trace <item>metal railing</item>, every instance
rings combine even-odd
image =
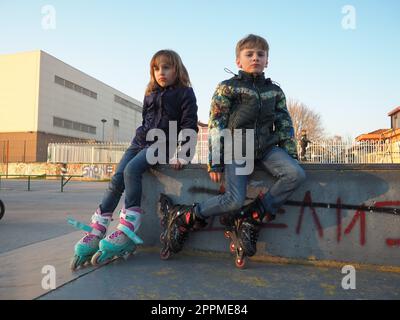
[[[119,163],[120,160],[126,149],[129,147],[130,143],[97,143],[93,144],[75,143],[53,143],[48,145],[48,163],[75,163],[100,164]],[[193,163],[206,164],[208,160],[208,145],[207,141],[202,141],[200,138],[196,146],[196,152],[191,162]]]
[[[81,143],[52,143],[48,145],[48,162],[53,163],[118,163],[127,148],[129,147],[130,143],[95,143],[91,144]]]
[[[318,141],[310,144],[306,150],[305,159],[300,159],[305,162],[332,164],[359,164],[390,163],[400,163],[400,141],[391,142],[390,140],[382,141],[343,142],[327,141]],[[301,148],[299,144],[298,149],[299,157],[301,154]]]
[[[351,142],[318,141],[312,143],[307,147],[305,157],[302,162],[330,164],[339,164],[344,163],[353,164],[394,163],[400,163],[400,141],[392,142],[375,141]],[[53,163],[102,163],[106,164],[111,163],[119,163],[123,154],[130,144],[129,142],[126,143],[105,143],[85,144],[81,143],[65,144],[48,144],[48,162]],[[195,155],[191,163],[206,164],[208,161],[208,141],[203,137],[199,136]],[[301,154],[301,148],[299,143],[298,148],[299,157]]]

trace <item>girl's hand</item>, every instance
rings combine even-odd
[[[180,170],[182,169],[184,165],[177,159],[172,165],[171,163],[172,168],[176,170]]]
[[[217,183],[221,182],[222,178],[222,173],[220,172],[210,172],[209,174],[210,178],[213,182]]]

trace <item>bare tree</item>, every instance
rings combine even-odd
[[[321,116],[308,107],[304,104],[296,100],[289,99],[287,107],[292,119],[295,131],[296,137],[299,141],[301,137],[301,131],[306,129],[308,138],[312,141],[315,141],[323,139],[325,135],[324,130],[322,125]]]

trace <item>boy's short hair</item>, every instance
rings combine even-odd
[[[241,51],[245,49],[249,49],[255,47],[266,51],[268,56],[269,50],[269,45],[268,43],[263,37],[252,34],[249,34],[238,42],[236,46],[236,57],[238,58]]]

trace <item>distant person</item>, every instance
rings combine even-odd
[[[307,131],[303,129],[301,132],[300,147],[301,145],[301,161],[307,161],[306,154],[307,149],[308,145],[312,143],[307,137]]]
[[[108,187],[99,206],[92,217],[90,226],[86,226],[79,223],[75,224],[88,232],[75,246],[75,255],[70,265],[73,270],[90,261],[95,265],[104,263],[116,256],[127,256],[135,250],[136,233],[140,227],[144,211],[141,207],[142,185],[142,174],[152,166],[147,161],[146,152],[155,142],[146,141],[146,136],[149,131],[156,128],[163,130],[168,140],[169,121],[174,121],[178,123],[178,133],[184,129],[191,129],[197,132],[197,109],[196,98],[190,83],[189,75],[181,59],[177,53],[171,50],[161,50],[154,54],[150,63],[150,81],[147,87],[143,104],[142,119],[142,125],[138,128],[131,144],[124,154]],[[119,223],[116,230],[104,239],[113,214],[124,191],[125,193],[125,204],[120,212]],[[181,169],[183,165],[178,159],[172,166],[176,169]],[[167,139],[167,151],[169,149]]]
[[[240,268],[244,266],[245,256],[253,256],[256,252],[256,244],[262,221],[273,219],[278,209],[299,186],[305,180],[305,171],[298,165],[296,142],[291,118],[287,109],[285,96],[281,88],[269,79],[265,78],[263,70],[268,64],[269,45],[265,39],[259,36],[251,34],[238,42],[236,48],[236,64],[240,69],[239,74],[230,79],[223,81],[218,85],[212,98],[209,122],[209,145],[210,149],[208,171],[211,180],[216,183],[221,182],[223,172],[225,181],[225,193],[211,198],[203,202],[190,205],[176,205],[169,209],[170,220],[175,221],[176,231],[177,236],[169,240],[169,247],[164,247],[162,254],[168,256],[170,252],[176,253],[182,249],[188,233],[197,225],[201,225],[209,218],[225,214],[221,220],[230,227],[232,238],[237,255],[236,266]],[[220,150],[220,163],[216,164],[212,159],[212,150],[217,147],[221,138],[219,134],[223,129],[243,129],[253,129],[254,154],[247,157],[259,162],[264,170],[272,174],[277,180],[269,189],[266,194],[262,194],[249,204],[245,205],[246,193],[250,175],[238,175],[236,169],[241,168],[242,164],[233,159],[230,163],[224,163],[224,153],[222,144]],[[165,231],[160,237],[166,237]],[[237,222],[236,228],[232,225]]]

